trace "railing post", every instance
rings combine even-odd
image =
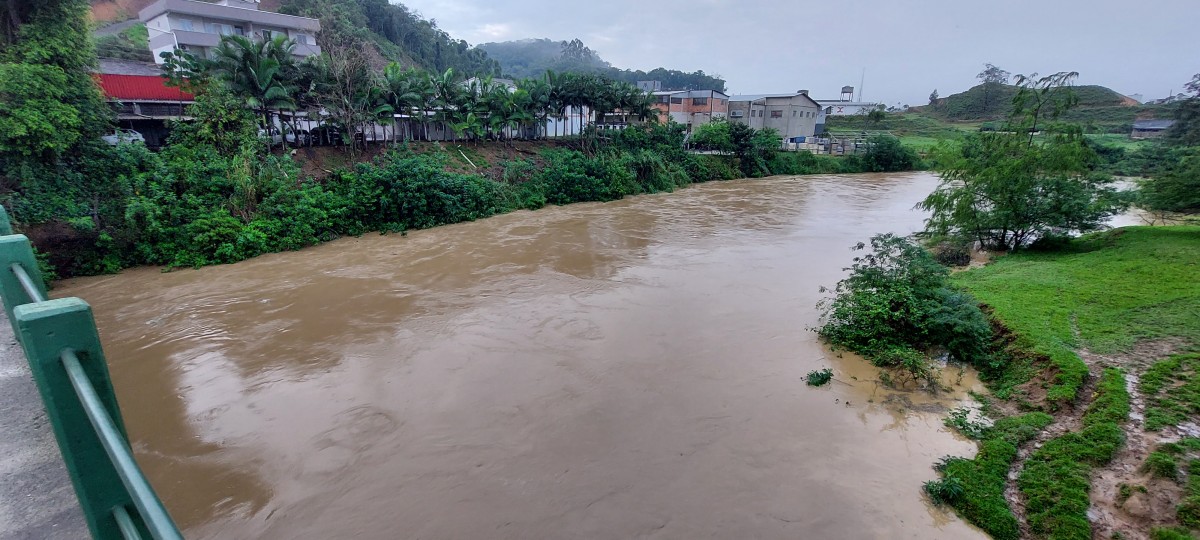
[[[74,350],[108,413],[124,438],[128,440],[113,390],[90,306],[79,298],[67,298],[17,306],[11,312],[62,454],[93,538],[103,540],[124,538],[113,510],[118,507],[133,508],[134,502],[124,486],[115,466],[106,454],[102,443],[72,385],[60,359],[63,349]],[[131,516],[143,538],[150,538],[149,531],[139,516]],[[4,267],[5,301],[9,301],[7,286],[10,272]]]
[[[11,268],[15,262],[22,265],[44,297],[46,297],[45,286],[31,245],[27,237],[23,235],[0,236],[0,291],[5,309],[16,335],[20,336],[13,314],[14,308],[18,305],[36,301],[29,297]]]
[[[7,211],[1,204],[0,206],[0,235],[10,235],[14,233]]]

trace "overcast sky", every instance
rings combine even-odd
[[[430,18],[456,38],[473,44],[529,38],[580,39],[616,67],[645,70],[660,67],[722,75],[732,93],[772,93],[809,89],[815,98],[836,98],[842,85],[859,86],[865,68],[864,98],[889,104],[924,104],[933,88],[943,96],[970,88],[986,61],[1014,73],[1079,71],[1079,84],[1100,84],[1126,94],[1142,93],[1147,100],[1182,91],[1182,85],[1200,70],[1200,47],[1195,37],[1200,19],[1200,0],[850,0],[813,2],[798,0],[402,0],[404,4]]]

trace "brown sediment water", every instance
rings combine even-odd
[[[784,177],[703,184],[673,193],[523,212],[402,235],[367,235],[231,265],[165,273],[151,267],[62,283],[54,296],[80,296],[93,305],[135,454],[187,537],[201,539],[280,538],[983,538],[982,533],[924,501],[920,488],[940,456],[972,454],[974,446],[941,425],[945,409],[960,405],[978,381],[968,372],[946,370],[954,389],[936,397],[881,388],[875,369],[856,357],[829,352],[807,328],[818,324],[818,286],[835,284],[854,255],[848,248],[877,232],[909,233],[922,227],[922,215],[912,209],[938,182],[930,173]],[[832,367],[836,380],[822,389],[805,386],[806,372]]]

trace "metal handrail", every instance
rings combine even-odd
[[[126,540],[142,540],[141,535],[127,510],[124,506],[117,506],[112,512],[122,535]]]
[[[12,272],[13,272],[31,301],[31,303],[44,302],[46,299],[23,266],[19,263],[12,263],[10,266]]]
[[[155,540],[182,540],[182,537],[135,461],[133,455],[113,420],[108,413],[94,387],[86,375],[74,349],[64,349],[61,353],[61,361],[92,425],[95,429],[106,452],[114,465],[122,482],[131,495],[134,504]],[[113,511],[127,512],[122,506]]]
[[[117,422],[109,412],[95,386],[85,370],[75,349],[65,348],[58,354],[61,364],[85,414],[94,430],[118,477],[125,488],[145,528],[155,540],[182,540],[183,537],[136,462],[131,450]],[[47,298],[30,273],[21,262],[13,262],[9,267],[31,304],[46,302]],[[120,505],[111,509],[112,516],[121,535],[127,540],[142,540],[140,529],[126,506]]]

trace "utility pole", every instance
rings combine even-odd
[[[858,102],[864,102],[863,93],[864,95],[863,89],[865,85],[865,66],[862,70],[862,74],[860,80],[860,85],[858,89],[859,95]]]

